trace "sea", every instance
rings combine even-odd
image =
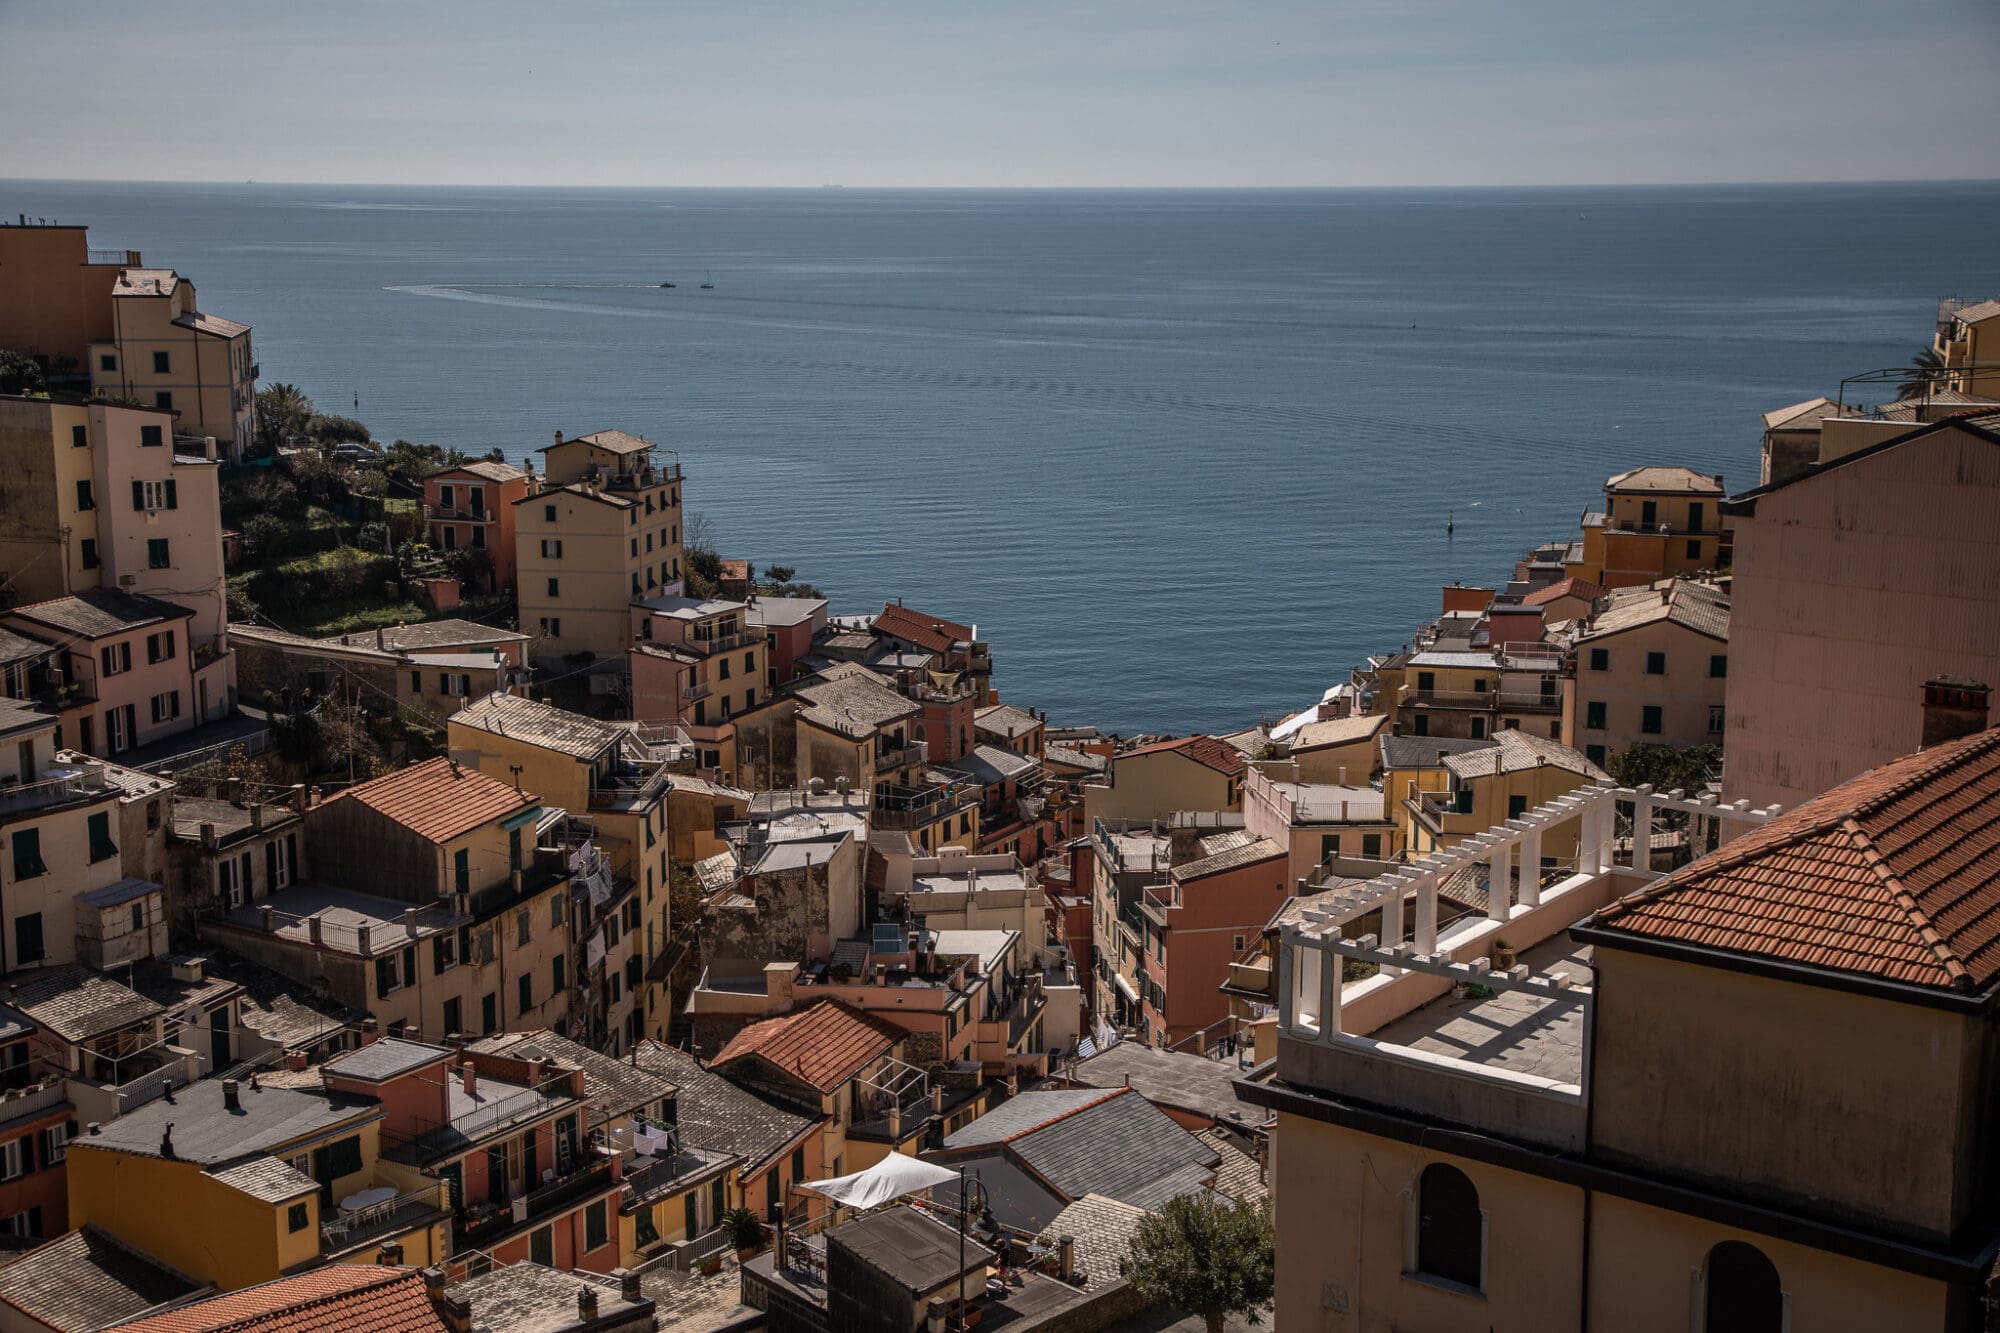
[[[627,429],[678,454],[688,508],[709,520],[724,556],[794,567],[846,614],[891,600],[974,625],[994,645],[995,686],[1005,700],[1119,734],[1237,729],[1309,705],[1368,654],[1400,644],[1437,611],[1442,583],[1504,579],[1524,548],[1571,534],[1611,473],[1660,462],[1723,473],[1732,492],[1756,484],[1761,413],[1907,361],[1930,341],[1937,298],[2000,293],[2000,184],[1245,191],[594,190],[1,182],[0,211],[89,224],[93,248],[132,248],[196,281],[203,308],[251,324],[263,381],[297,383],[326,411],[358,416],[377,434],[523,458],[561,432]],[[1885,391],[1860,383],[1847,400],[1876,402]]]

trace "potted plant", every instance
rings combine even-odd
[[[1516,950],[1506,939],[1495,939],[1491,952],[1491,964],[1494,971],[1507,972],[1516,965],[1517,957]]]
[[[705,1276],[712,1276],[719,1273],[722,1265],[721,1252],[717,1250],[705,1255],[699,1262],[699,1272]]]
[[[763,1249],[765,1235],[763,1223],[752,1209],[740,1206],[724,1212],[719,1223],[734,1246],[739,1260],[747,1260]]]

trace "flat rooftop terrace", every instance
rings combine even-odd
[[[1567,991],[1550,998],[1516,990],[1481,995],[1470,985],[1435,999],[1369,1034],[1375,1041],[1567,1084],[1582,1082],[1585,1003],[1584,996]],[[1568,975],[1573,986],[1589,987],[1593,981],[1589,946],[1572,942],[1564,933],[1526,950],[1518,958],[1535,975]]]

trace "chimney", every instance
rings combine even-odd
[[[636,1303],[643,1299],[639,1272],[623,1267],[613,1268],[611,1276],[619,1281],[621,1298],[629,1302]]]
[[[577,1303],[579,1319],[585,1322],[595,1321],[598,1314],[598,1299],[596,1287],[588,1281],[583,1281],[577,1292]]]
[[[251,803],[250,808],[252,831],[263,831],[265,805],[260,801]]]
[[[267,903],[260,904],[258,908],[260,929],[265,933],[271,933],[274,929],[274,909]]]
[[[564,443],[563,433],[559,430],[554,431],[554,445],[559,446]]]
[[[356,927],[358,951],[364,956],[368,956],[371,950],[371,926],[363,924]],[[314,922],[317,924],[317,917]]]
[[[307,1069],[309,1064],[308,1053],[304,1051],[290,1051],[286,1053],[285,1066],[288,1071],[301,1071]]]
[[[86,1131],[89,1136],[99,1136],[101,1133],[101,1122],[96,1121],[92,1121],[87,1124]]]
[[[307,918],[310,943],[316,947],[322,944],[322,925],[320,917],[316,914]]]
[[[202,845],[205,851],[215,851],[217,843],[217,835],[216,826],[212,823],[205,822],[200,825],[200,837]]]
[[[400,1243],[393,1241],[383,1242],[378,1252],[377,1263],[382,1266],[401,1266],[403,1262],[403,1249]]]
[[[892,1144],[900,1140],[901,1132],[901,1108],[899,1102],[892,1101],[888,1110],[888,1126]]]
[[[223,1102],[225,1110],[231,1112],[241,1112],[240,1091],[240,1083],[234,1079],[224,1079],[222,1083]]]
[[[290,788],[290,803],[294,810],[302,813],[308,808],[307,789],[304,784],[293,784]]]
[[[463,1091],[468,1097],[476,1095],[476,1070],[472,1064],[468,1063],[461,1066]]]
[[[934,1084],[929,1088],[929,1097],[930,1111],[933,1116],[941,1115],[942,1109],[942,1098],[943,1090],[942,1085]]]
[[[927,1303],[925,1326],[927,1333],[945,1333],[947,1322],[947,1306],[945,1300],[934,1298]]]
[[[1924,682],[1921,748],[1927,749],[1983,730],[1988,726],[1990,694],[1988,685],[1967,677],[1939,675]]]
[[[361,1044],[365,1046],[373,1044],[378,1038],[378,1022],[373,1016],[362,1018],[361,1025]]]
[[[375,645],[377,649],[385,649],[386,647],[383,627],[378,627],[375,631]]]
[[[1061,1278],[1066,1281],[1074,1281],[1076,1276],[1075,1271],[1075,1236],[1068,1234],[1058,1236],[1058,1271]]]

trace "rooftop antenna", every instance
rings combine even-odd
[[[509,770],[514,779],[514,785],[518,794],[521,790],[521,775],[523,771],[523,766],[516,764],[509,764]]]

